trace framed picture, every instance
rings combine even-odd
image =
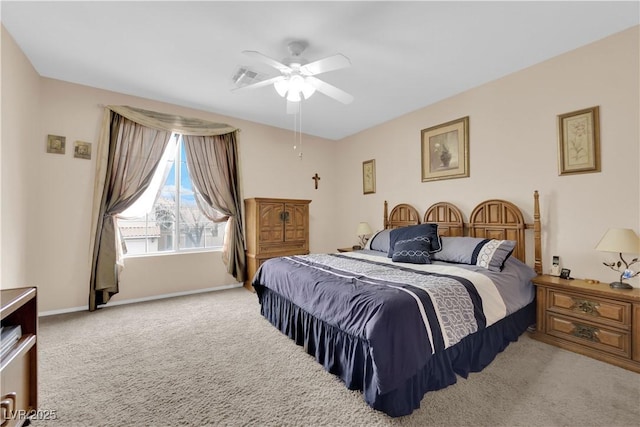
[[[47,140],[47,153],[61,154],[65,154],[66,138],[67,137],[55,135],[48,135]]]
[[[422,130],[421,154],[422,164],[422,182],[437,180],[469,177],[469,116]]]
[[[576,174],[581,173],[600,172],[601,168],[600,163],[599,106],[589,108],[564,114],[558,116],[559,145],[558,149],[559,155],[558,159],[559,163],[559,175]]]
[[[80,141],[75,141],[74,146],[74,156],[75,158],[86,159],[91,159],[91,143]]]
[[[375,174],[375,161],[373,158],[372,160],[364,161],[363,164],[363,171],[362,169],[363,177],[363,194],[370,194],[375,193],[376,189]]]

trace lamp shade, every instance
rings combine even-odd
[[[640,239],[633,229],[619,228],[610,228],[605,234],[597,245],[596,250],[601,251],[621,253],[638,254],[640,253]]]
[[[372,230],[368,223],[366,222],[361,222],[358,224],[357,231],[357,235],[359,236],[363,236],[367,235],[372,234]]]

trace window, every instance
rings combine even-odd
[[[179,134],[174,133],[148,189],[130,208],[118,216],[117,222],[125,248],[125,255],[137,255],[214,249],[222,247],[226,222],[214,223],[203,214],[196,202],[197,192],[193,186],[188,173],[184,144]]]

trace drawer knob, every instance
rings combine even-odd
[[[573,335],[579,338],[585,339],[594,342],[599,342],[597,335],[598,329],[594,327],[579,324],[575,324],[575,328],[573,332]]]
[[[598,309],[600,305],[596,302],[594,302],[587,300],[574,300],[573,310],[576,311],[595,316],[599,315]]]

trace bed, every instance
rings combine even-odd
[[[330,372],[341,378],[348,388],[362,391],[366,404],[393,417],[408,415],[419,407],[425,393],[444,388],[487,366],[509,343],[515,341],[535,320],[535,294],[531,279],[542,270],[540,243],[541,228],[537,190],[534,194],[534,224],[526,224],[519,208],[508,201],[495,199],[482,202],[473,209],[466,224],[460,210],[451,203],[441,202],[432,205],[422,217],[412,205],[399,204],[389,212],[386,200],[384,207],[384,229],[376,233],[362,250],[349,253],[317,254],[276,258],[267,261],[257,270],[252,283],[260,302],[262,315],[283,333],[291,338]],[[534,269],[526,265],[525,231],[533,228],[535,254]]]

